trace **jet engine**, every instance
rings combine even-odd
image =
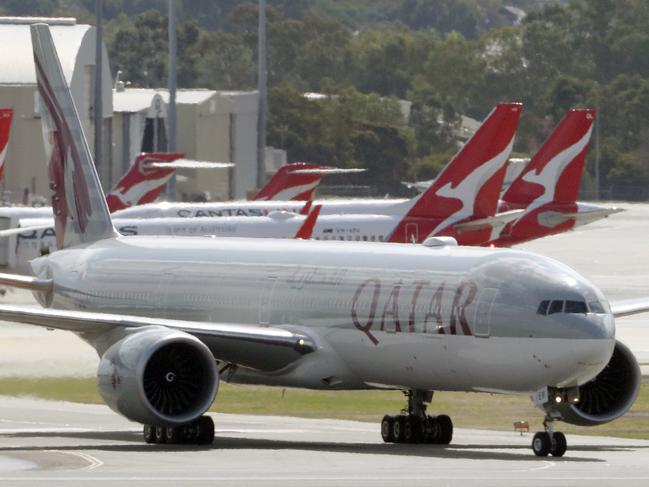
[[[112,345],[102,356],[98,370],[98,388],[105,402],[110,408],[131,420],[150,425],[176,426],[188,423],[200,417],[212,404],[218,389],[219,377],[214,358],[209,349],[198,339],[186,333],[162,327],[150,327],[136,330]]]
[[[623,415],[634,403],[639,391],[641,380],[641,374],[639,366],[632,352],[621,342],[617,341],[611,358],[608,364],[594,379],[578,388],[578,394],[574,394],[571,400],[553,400],[553,394],[550,394],[550,401],[544,405],[544,409],[553,416],[557,416],[567,423],[583,426],[593,426],[610,422]],[[561,394],[562,390],[558,389],[556,393]]]

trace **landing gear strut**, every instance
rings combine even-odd
[[[567,449],[567,442],[564,434],[560,432],[554,431],[553,419],[547,415],[543,422],[545,430],[544,432],[538,432],[533,436],[532,447],[535,455],[544,457],[550,455],[557,457],[562,457],[565,453]]]
[[[381,435],[384,442],[405,443],[422,443],[449,444],[453,435],[453,425],[451,420],[447,415],[431,416],[426,414],[427,405],[432,399],[433,391],[408,390],[405,394],[408,402],[407,409],[405,409],[397,416],[385,415],[381,423]]]
[[[146,443],[169,444],[185,444],[208,445],[212,443],[214,439],[214,423],[211,417],[207,416],[202,416],[191,423],[177,427],[144,425],[143,430],[143,436]]]

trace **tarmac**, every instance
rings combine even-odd
[[[520,485],[602,485],[649,486],[649,441],[569,435],[566,457],[536,459],[530,450],[531,434],[457,429],[451,446],[383,444],[376,424],[344,421],[275,417],[214,414],[217,438],[211,447],[148,445],[141,440],[141,428],[102,406],[0,397],[0,485],[127,485],[150,483],[165,485],[187,485],[202,484],[280,486],[307,485],[450,485],[485,486]],[[526,244],[518,247],[552,256],[575,268],[598,286],[610,300],[649,297],[649,204],[621,204],[627,211],[573,231]],[[73,334],[14,324],[0,323],[0,376],[33,377],[62,376],[95,376],[98,360],[96,352]],[[649,313],[617,320],[617,338],[628,344],[640,362],[649,363]],[[10,291],[0,301],[4,303],[36,305],[28,292]]]
[[[563,458],[537,458],[530,452],[531,434],[458,429],[450,446],[386,444],[381,441],[377,424],[346,421],[257,416],[213,414],[217,437],[210,447],[147,445],[141,439],[141,428],[127,421],[103,406],[0,397],[0,484],[27,486],[91,485],[112,486],[151,484],[161,485],[290,486],[380,486],[395,485],[528,486],[605,485],[646,486],[649,481],[649,441],[568,435],[569,449]]]

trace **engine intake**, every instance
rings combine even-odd
[[[161,327],[153,327],[136,330],[110,347],[103,355],[99,365],[98,376],[99,391],[109,407],[129,419],[151,425],[178,425],[188,423],[199,417],[209,408],[217,393],[219,380],[215,360],[208,348],[196,338],[188,334]]]
[[[611,359],[605,368],[591,381],[579,387],[579,402],[575,403],[563,402],[559,404],[549,403],[545,405],[546,411],[560,414],[561,419],[571,424],[583,426],[592,426],[610,422],[625,414],[635,401],[639,391],[641,380],[641,374],[639,366],[632,352],[621,342],[617,341]]]

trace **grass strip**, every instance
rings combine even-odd
[[[210,411],[226,413],[293,416],[297,417],[347,419],[378,423],[385,413],[396,414],[406,403],[400,391],[315,391],[300,389],[288,389],[258,386],[246,386],[221,383],[219,393]],[[513,421],[528,420],[531,432],[542,429],[542,413],[531,404],[529,398],[522,396],[451,392],[437,392],[429,409],[430,414],[443,413],[451,415],[456,427],[465,428],[478,428],[513,431]],[[0,378],[0,395],[21,396],[86,403],[102,403],[94,378]],[[613,436],[628,438],[649,439],[649,382],[643,382],[638,399],[631,410],[621,418],[605,425],[587,428],[561,424],[559,429],[566,433]]]

